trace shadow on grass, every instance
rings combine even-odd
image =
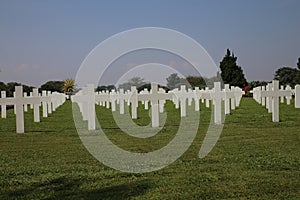
[[[64,177],[60,177],[43,183],[36,183],[31,185],[27,187],[22,187],[22,188],[7,192],[4,199],[130,199],[131,197],[140,196],[144,194],[149,188],[149,182],[146,180],[137,181],[124,184],[115,185],[107,187],[103,187],[95,185],[89,187],[90,189],[82,188],[83,184],[88,180],[80,180],[72,179]]]

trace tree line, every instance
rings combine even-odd
[[[54,92],[58,92],[68,94],[66,95],[70,95],[74,93],[75,91],[75,81],[72,79],[67,79],[63,81],[49,81],[41,85],[40,89],[39,87],[39,92],[41,92],[43,90]],[[5,83],[0,81],[0,91],[6,91],[6,96],[9,97],[13,97],[13,94],[15,90],[15,86],[23,86],[23,92],[27,93],[29,95],[30,92],[32,92],[33,86],[30,86],[16,82],[8,82],[6,85]]]
[[[289,85],[293,87],[297,84],[300,84],[300,56],[298,59],[297,66],[298,67],[294,68],[286,66],[280,68],[276,70],[274,77],[275,80],[279,80],[279,82],[283,85]]]
[[[269,81],[253,81],[249,82],[247,81],[243,72],[242,67],[237,64],[237,58],[228,48],[226,53],[219,65],[220,71],[213,77],[189,76],[182,78],[178,76],[178,74],[174,73],[170,75],[166,79],[167,83],[166,86],[162,85],[159,86],[167,90],[171,90],[180,87],[180,85],[185,85],[193,88],[198,87],[201,89],[207,86],[213,86],[214,82],[222,80],[224,84],[229,84],[232,86],[237,86],[244,89],[244,91],[249,92],[250,89],[258,86],[262,86],[267,85]],[[296,68],[285,66],[280,68],[275,71],[274,78],[275,80],[279,80],[282,85],[289,85],[293,87],[297,84],[300,84],[300,58],[299,56]],[[76,92],[78,89],[75,88],[75,81],[72,79],[67,79],[63,81],[49,81],[45,83],[39,88],[40,92],[43,90],[47,90],[47,91],[64,93],[70,95]],[[146,88],[150,91],[151,84],[140,77],[133,77],[126,82],[119,85],[118,89],[122,88],[126,91],[126,90],[130,90],[131,86],[136,86],[138,91],[140,91]],[[16,86],[23,85],[23,90],[28,93],[32,91],[33,87],[25,85],[20,83],[14,82],[10,82],[6,84],[0,81],[0,91],[6,90],[8,96],[12,96]],[[95,91],[109,91],[116,90],[118,88],[115,85],[101,85],[96,88]]]
[[[247,81],[243,72],[242,67],[237,64],[237,58],[228,48],[226,53],[219,65],[220,70],[215,77],[210,77],[210,78],[198,76],[188,76],[185,78],[180,78],[175,72],[166,78],[167,84],[166,86],[161,86],[169,90],[177,88],[181,85],[186,85],[193,88],[198,87],[202,89],[208,86],[212,86],[214,82],[222,80],[224,84],[229,84],[232,86],[237,86],[243,89],[247,94],[253,88],[259,86],[263,86],[267,85],[270,81],[253,81],[249,82]],[[297,84],[300,84],[300,56],[298,59],[297,68],[287,67],[282,67],[276,70],[274,76],[274,80],[279,80],[282,85],[289,85],[293,87]],[[150,88],[150,83],[145,82],[143,78],[137,77],[133,77],[133,78],[122,84],[118,87],[127,90],[132,86],[136,86],[138,90],[140,90],[146,87]]]
[[[232,85],[233,86],[237,86],[243,88],[249,85],[244,75],[241,67],[237,65],[237,58],[228,48],[226,54],[223,59],[220,63],[220,71],[214,77],[188,76],[184,78],[179,77],[177,73],[172,74],[166,78],[167,83],[166,86],[160,86],[165,88],[167,90],[171,90],[180,87],[180,85],[185,85],[192,88],[198,87],[202,89],[208,86],[212,87],[215,82],[223,80],[223,83]],[[129,90],[131,86],[136,86],[139,91],[146,87],[150,88],[150,83],[146,82],[142,78],[138,77],[133,77],[133,78],[124,83],[118,86],[125,90]]]

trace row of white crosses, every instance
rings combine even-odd
[[[94,86],[93,84],[89,84],[85,87],[75,95],[73,96],[71,96],[71,100],[74,104],[75,101],[78,105],[81,113],[82,113],[83,119],[88,121],[88,130],[95,130],[96,126],[95,119],[96,116],[95,111],[95,105],[96,101],[95,97],[96,97],[94,90]]]
[[[172,94],[160,92],[159,93],[157,84],[153,83],[152,85],[152,89],[150,93],[143,92],[139,94],[138,93],[135,86],[130,89],[132,90],[125,93],[122,88],[117,94],[114,90],[111,92],[103,92],[95,93],[93,84],[89,84],[79,92],[71,98],[72,102],[78,103],[81,112],[84,120],[88,120],[88,130],[95,130],[95,104],[101,105],[107,107],[105,108],[110,108],[110,103],[111,105],[112,111],[116,111],[116,104],[119,104],[120,108],[120,114],[125,114],[124,110],[125,102],[129,105],[131,104],[132,119],[137,119],[137,115],[138,101],[143,101],[146,108],[149,107],[145,105],[150,101],[152,106],[151,107],[152,115],[151,119],[152,123],[152,127],[159,127],[159,112],[163,106],[159,106],[159,103],[171,98]]]
[[[289,106],[293,93],[295,96],[295,108],[300,108],[300,85],[296,85],[295,90],[294,90],[289,86],[288,85],[285,89],[282,85],[279,90],[279,81],[277,80],[273,80],[271,84],[270,82],[267,86],[262,86],[254,88],[252,92],[254,100],[263,106],[267,108],[269,113],[272,113],[272,121],[275,122],[279,122],[279,102],[284,104],[284,97],[286,100],[286,102]]]
[[[137,92],[135,92],[133,96],[135,101],[139,100],[144,102],[148,104],[148,101],[150,101],[151,105],[151,117],[152,127],[159,127],[159,112],[163,112],[163,108],[166,101],[167,100],[171,100],[173,96],[173,94],[169,93],[167,93],[163,90],[158,91],[158,86],[156,83],[152,83],[151,85],[151,89],[150,93],[146,93],[145,90],[143,93],[137,94]],[[134,96],[135,94],[136,96],[136,97]]]
[[[88,121],[88,130],[95,130],[95,104],[111,108],[113,112],[116,111],[116,105],[119,104],[119,110],[120,114],[124,114],[124,107],[126,102],[128,106],[131,105],[131,115],[132,119],[137,119],[137,114],[138,102],[141,101],[147,111],[149,101],[151,105],[151,121],[152,127],[159,127],[159,113],[164,112],[164,105],[167,100],[170,100],[174,102],[176,108],[180,108],[181,117],[186,117],[186,104],[191,105],[193,100],[195,103],[195,111],[200,111],[199,101],[205,102],[206,106],[210,107],[210,101],[212,101],[214,105],[214,124],[222,124],[222,102],[225,102],[225,114],[230,114],[230,110],[239,106],[243,92],[240,88],[234,87],[229,88],[229,85],[225,84],[225,89],[221,90],[221,82],[215,82],[212,90],[207,89],[203,90],[199,90],[199,88],[195,88],[195,91],[190,89],[186,90],[186,86],[182,85],[180,89],[181,90],[175,89],[167,93],[161,88],[158,89],[158,85],[156,83],[152,83],[150,92],[145,89],[139,93],[134,85],[129,92],[121,89],[117,93],[115,90],[103,92],[94,93],[94,85],[90,84],[85,87],[79,92],[71,98],[72,102],[77,103],[84,119]]]
[[[255,101],[263,106],[267,106],[266,107],[271,114],[271,105],[270,103],[272,99],[267,96],[263,95],[262,97],[262,93],[266,93],[264,92],[273,90],[273,81],[272,83],[268,83],[267,86],[261,86],[253,88],[253,90],[251,91],[253,94],[253,98]],[[280,94],[280,103],[284,103],[284,99],[286,99],[286,104],[289,106],[292,98],[292,94],[294,94],[294,92],[290,86],[286,86],[286,88],[283,87],[285,86],[280,86],[280,90],[278,91],[289,91],[284,93],[287,95],[282,94],[281,96]]]
[[[61,105],[65,102],[66,96],[63,94],[55,92],[53,93],[45,91],[42,91],[42,95],[39,94],[37,88],[34,88],[28,97],[27,93],[23,93],[23,86],[16,86],[15,88],[14,97],[6,97],[6,92],[1,90],[0,106],[1,104],[1,117],[6,119],[6,105],[14,105],[14,112],[16,116],[16,133],[24,133],[24,111],[27,112],[29,103],[31,109],[32,107],[34,111],[34,122],[40,122],[40,112],[39,108],[42,104],[43,110],[43,117],[46,117],[54,111]]]

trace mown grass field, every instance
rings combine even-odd
[[[271,123],[271,116],[265,109],[249,98],[243,98],[240,107],[227,116],[225,125],[221,136],[217,144],[207,157],[201,159],[197,157],[209,123],[211,110],[201,106],[199,130],[193,143],[186,153],[175,162],[162,170],[141,174],[135,174],[120,172],[105,166],[90,155],[83,145],[76,131],[73,119],[71,102],[67,102],[47,118],[42,119],[40,123],[33,123],[33,117],[32,110],[25,114],[25,134],[15,134],[15,120],[12,109],[8,111],[8,119],[0,119],[0,199],[300,199],[300,110],[293,107],[293,102],[289,106],[285,104],[280,105],[280,123]],[[97,115],[103,129],[109,138],[116,144],[124,149],[137,152],[147,152],[164,147],[173,137],[177,130],[180,119],[179,110],[175,110],[173,104],[168,103],[166,108],[168,112],[168,116],[165,126],[160,133],[153,137],[146,139],[137,139],[123,133],[114,122],[110,110],[97,106]],[[149,123],[150,119],[146,111],[140,108],[137,124],[144,125]]]

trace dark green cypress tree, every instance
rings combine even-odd
[[[243,73],[243,71],[241,67],[237,65],[237,57],[235,57],[233,53],[232,55],[229,49],[227,49],[227,52],[222,61],[220,62],[221,76],[225,84],[229,84],[232,86],[236,86],[243,87],[248,84]]]
[[[296,80],[296,84],[300,84],[300,56],[298,59],[297,66],[298,70],[297,71]]]

